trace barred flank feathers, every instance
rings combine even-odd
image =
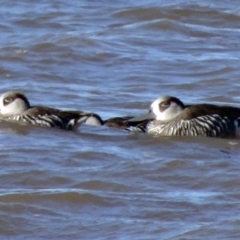
[[[65,125],[62,119],[59,117],[55,115],[45,115],[31,116],[27,114],[25,115],[19,115],[11,117],[8,117],[8,120],[10,120],[22,122],[29,123],[33,125],[47,127],[55,127],[64,128]]]
[[[234,133],[236,129],[236,125],[234,121],[229,119],[228,117],[223,117],[223,118],[216,114],[212,115],[208,115],[197,117],[193,119],[189,120],[183,120],[175,119],[169,122],[165,123],[156,120],[149,122],[146,128],[147,132],[159,135],[171,136],[175,135],[184,136],[208,136],[215,137],[226,136]]]

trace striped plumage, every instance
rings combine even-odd
[[[1,119],[7,121],[11,121],[20,123],[29,124],[45,127],[56,127],[62,129],[68,130],[72,130],[77,128],[83,123],[94,125],[100,125],[100,118],[97,114],[80,111],[74,111],[60,110],[43,106],[31,106],[28,100],[25,95],[19,92],[10,91],[3,94],[0,99],[0,107]]]
[[[208,104],[185,105],[177,98],[169,96],[165,96],[160,98],[159,98],[152,103],[150,111],[147,115],[133,118],[129,120],[129,124],[136,121],[142,121],[135,129],[152,134],[166,136],[196,136],[219,137],[228,137],[236,135],[239,126],[240,108],[227,106],[220,106]]]

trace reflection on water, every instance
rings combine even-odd
[[[142,134],[130,134],[121,130],[82,125],[77,133],[1,122],[0,131],[0,182],[0,234],[6,238],[27,238],[80,239],[136,239],[189,239],[212,238],[235,239],[240,238],[238,206],[239,198],[239,139],[181,138],[162,137],[156,138]],[[28,1],[3,3],[1,9],[0,69],[2,93],[13,88],[26,94],[32,104],[39,104],[55,107],[96,112],[105,118],[122,115],[134,115],[144,112],[153,100],[162,95],[174,95],[188,103],[207,102],[239,106],[239,58],[240,54],[239,3],[224,0],[198,3],[186,1],[121,1],[109,2],[61,1],[29,3]]]

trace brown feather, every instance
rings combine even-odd
[[[222,117],[226,116],[233,119],[236,119],[240,117],[240,108],[229,106],[220,106],[209,104],[198,104],[194,105],[186,105],[184,109],[181,114],[176,117],[185,120],[189,120],[198,117],[206,115],[211,115],[216,114]]]

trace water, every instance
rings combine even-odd
[[[79,132],[69,132],[52,129],[20,126],[8,123],[0,123],[0,158],[0,239],[181,239],[240,239],[240,207],[240,157],[239,139],[231,139],[161,137],[157,138],[140,134],[129,134],[120,130],[103,127],[82,126]],[[1,15],[0,58],[1,92],[14,89],[24,92],[32,104],[40,104],[54,107],[92,111],[99,114],[104,118],[145,112],[151,102],[162,95],[173,95],[189,103],[205,102],[240,106],[240,84],[239,79],[240,59],[240,8],[237,1],[156,1],[60,1],[3,1],[0,10]]]

